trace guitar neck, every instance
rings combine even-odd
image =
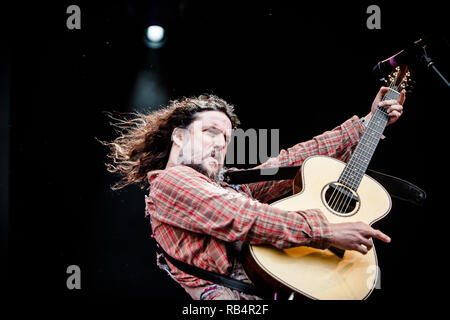
[[[350,160],[345,167],[338,181],[350,188],[356,191],[366,171],[385,128],[389,119],[387,112],[387,107],[381,107],[376,110],[369,122],[367,127],[356,148]],[[400,93],[390,88],[383,98],[382,100],[392,100],[390,99],[398,100]]]

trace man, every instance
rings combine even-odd
[[[331,246],[347,250],[355,250],[365,254],[373,246],[372,237],[389,243],[390,238],[382,232],[362,223],[348,223],[330,224],[319,209],[315,208],[295,212],[278,209],[264,203],[289,191],[292,186],[292,180],[262,182],[232,187],[221,180],[227,148],[231,137],[231,132],[239,123],[232,106],[215,96],[201,96],[196,98],[173,101],[168,108],[146,115],[138,114],[134,120],[121,120],[115,125],[122,130],[122,135],[108,145],[111,149],[110,157],[113,161],[108,167],[109,171],[121,174],[122,178],[112,189],[119,189],[131,183],[149,184],[149,194],[146,198],[146,214],[151,217],[153,235],[162,248],[171,256],[186,263],[240,280],[246,280],[239,258],[239,245],[243,242],[254,244],[270,244],[279,248],[287,248],[301,245],[324,249]],[[310,140],[281,151],[277,157],[270,159],[259,167],[271,167],[301,164],[307,157],[320,154],[330,156],[344,161],[348,160],[366,127],[356,115],[340,126]],[[159,256],[158,265],[165,270],[195,299],[259,299],[259,297],[250,295],[199,279],[181,271]],[[388,88],[382,87],[378,93],[365,120],[369,121],[378,107],[387,106],[391,125],[402,115],[405,93],[403,89],[398,100],[381,101]]]

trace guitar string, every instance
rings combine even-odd
[[[350,176],[346,176],[344,170],[344,174],[340,180],[341,183],[347,187],[341,186],[336,186],[330,198],[331,202],[330,207],[334,210],[340,213],[343,213],[347,211],[353,197],[352,192],[346,190],[347,188],[352,189],[352,185],[355,189],[358,187],[353,185],[355,185],[359,177]],[[383,98],[382,101],[392,99],[396,97],[391,94],[395,94],[390,90],[388,91]],[[352,163],[357,161],[352,161],[347,168],[355,171],[362,168],[358,168]],[[395,81],[392,81],[389,87],[389,89],[398,89],[395,85],[396,81],[398,77],[398,73],[397,73]],[[376,141],[370,141],[371,138],[374,139],[374,137],[367,136],[367,140],[372,143],[376,143]],[[361,160],[358,153],[355,156],[354,160]],[[336,197],[336,190],[339,193]],[[383,112],[380,107],[379,110]],[[343,193],[344,189],[346,194]],[[369,158],[365,161],[370,160]],[[375,112],[374,116],[377,114]]]
[[[347,212],[349,206],[352,201],[353,194],[350,189],[355,189],[357,182],[360,169],[357,162],[361,160],[360,155],[363,148],[361,143],[359,150],[355,152],[354,156],[351,160],[347,167],[347,168],[344,172],[340,181],[348,188],[343,187],[339,189],[342,194],[334,209],[338,212],[342,213]],[[371,137],[366,135],[366,137],[362,141],[366,140],[366,142],[371,142]]]
[[[351,179],[355,181],[350,181],[352,185],[351,185],[350,189],[356,190],[359,184],[358,182],[360,182],[365,171],[364,169],[367,165],[367,164],[370,159],[366,157],[366,164],[363,165],[363,167],[359,167],[357,163],[353,165],[354,171],[357,171],[357,175],[361,176],[354,179]],[[341,205],[338,209],[339,212],[348,212],[349,207],[352,202],[352,195],[343,201]],[[374,138],[376,137],[369,136],[367,140],[368,142],[373,144],[375,146],[378,142],[379,138]],[[361,162],[363,156],[360,154],[356,154],[355,160],[359,160]],[[374,120],[379,120],[377,115],[376,119],[374,114]],[[380,114],[379,112],[378,115]]]
[[[381,127],[385,127],[388,121],[388,116],[383,109],[388,109],[385,107],[383,108],[377,109],[377,111],[374,115],[374,121],[378,121],[370,123],[370,130],[373,130],[381,135],[382,133]],[[370,157],[365,159],[363,167],[355,168],[361,172],[357,173],[361,176],[354,182],[353,189],[356,190],[360,183],[370,161],[371,155],[369,154]],[[398,98],[398,94],[394,91],[388,91],[383,100],[390,100],[396,98]],[[380,136],[374,137],[370,135],[368,141],[376,147],[379,141]],[[344,203],[343,210],[339,209],[342,212],[347,212],[352,198],[351,197]],[[363,156],[361,153],[357,153],[355,159],[361,162]],[[378,124],[378,131],[372,128]],[[364,145],[361,145],[361,150],[364,151]],[[380,121],[385,122],[380,125],[379,123]],[[374,147],[372,151],[371,149],[373,155]]]
[[[356,152],[354,159],[351,162],[347,168],[354,172],[358,170],[361,172],[357,172],[356,179],[354,175],[350,176],[344,174],[342,180],[348,184],[351,189],[357,189],[358,185],[358,175],[361,176],[362,169],[358,164],[358,161],[361,162],[363,156],[362,152]],[[377,109],[373,117],[374,121],[378,121],[376,124],[378,124],[380,120],[383,120],[383,110]],[[345,209],[341,211],[342,205],[337,209],[342,212],[346,212],[351,201],[352,197],[346,197],[347,199],[343,204],[345,207]],[[364,138],[368,143],[377,144],[377,139],[374,137],[366,134]],[[382,100],[389,100],[396,97],[392,95],[393,93],[390,89],[383,98]],[[378,133],[378,132],[374,127],[375,123],[372,121],[369,126],[369,130],[372,130]],[[359,151],[365,151],[365,143],[359,145]],[[368,151],[369,157],[364,157],[366,158],[364,162],[368,165],[368,160],[370,160],[370,154]],[[391,84],[388,88],[393,89],[394,86]],[[377,129],[379,130],[381,129],[380,125]],[[381,119],[379,118],[381,113]]]
[[[355,190],[357,189],[370,160],[370,158],[366,159],[366,166],[365,170],[357,167],[358,162],[356,160],[361,161],[362,153],[355,153],[355,159],[356,164],[350,163],[349,168],[353,167],[353,171],[359,170],[358,175],[354,178],[350,177],[346,178],[344,175],[344,180],[348,180],[345,182],[351,182],[349,188]],[[388,91],[383,98],[382,101],[389,100],[396,98],[398,99],[398,95],[397,91],[399,86],[394,86],[397,81],[399,72],[397,74],[395,80],[390,83],[389,89],[392,89],[396,91],[387,90]],[[385,121],[384,128],[387,123],[389,119],[386,116],[387,107],[382,107],[377,109],[374,115],[373,119]],[[352,202],[353,197],[352,193],[347,191],[351,196],[346,196],[339,207],[336,211],[343,213],[347,212],[349,206]],[[364,135],[367,140],[368,141],[376,146],[378,143],[380,137],[376,137]],[[367,129],[373,130],[379,134],[383,133],[372,128],[375,124],[372,120],[370,124]],[[363,152],[364,144],[360,144],[360,148]],[[357,178],[359,174],[360,178]]]
[[[361,172],[362,173],[366,171],[358,165],[358,161],[361,162],[363,156],[361,152],[355,152],[355,156],[349,165],[348,169],[352,172],[356,172],[356,178],[353,173],[353,175],[348,177],[344,175],[343,180],[349,184],[349,188],[355,190],[359,184],[358,181],[359,180],[358,175],[361,176]],[[352,201],[353,196],[350,190],[346,192],[351,195],[344,197],[336,211],[343,213],[347,211],[349,206]],[[365,135],[365,139],[368,143],[377,144],[378,139],[372,136]],[[389,100],[394,97],[390,95],[393,92],[389,90],[383,98],[382,101]],[[380,109],[377,109],[373,117],[374,121],[378,120],[379,122]],[[375,124],[372,120],[367,129],[369,130],[373,130],[376,132],[380,132],[372,128]],[[359,151],[364,151],[365,144],[363,143],[359,145]],[[368,163],[369,158],[366,158],[366,163]]]
[[[372,136],[369,131],[361,141],[362,143],[351,160],[340,181],[343,184],[347,186],[347,188],[341,187],[339,191],[342,195],[338,197],[337,205],[334,206],[334,209],[338,212],[343,213],[347,212],[349,206],[352,202],[353,196],[352,190],[356,190],[359,184],[361,178],[360,178],[364,171],[364,167],[359,163],[363,163],[363,156],[367,162],[370,158],[362,154],[366,146],[370,149],[369,144],[376,145],[377,141],[377,138]],[[373,117],[374,121],[378,121],[381,113],[377,110]],[[368,130],[372,130],[373,122]]]
[[[332,196],[330,197],[331,201],[330,207],[334,210],[341,212],[346,212],[351,201],[352,196],[350,191],[350,196],[344,195],[343,191],[345,187],[340,186],[334,189]],[[343,184],[350,188],[351,188],[353,183],[354,185],[356,181],[351,181],[355,179],[351,176],[346,176],[344,171],[344,174],[340,180]],[[382,100],[387,100],[395,97],[390,96],[391,91],[389,90],[383,98]],[[350,169],[357,170],[358,168],[354,166],[352,161],[347,168]],[[359,154],[357,152],[355,160],[357,160]],[[338,196],[335,196],[337,190],[338,192]],[[394,86],[390,85],[390,89]],[[344,207],[345,206],[345,210],[342,210]],[[370,135],[369,138],[373,138]],[[369,140],[368,138],[369,142],[374,142]],[[348,191],[345,192],[348,193]]]
[[[355,156],[349,164],[348,169],[350,169],[350,172],[354,172],[351,176],[346,176],[344,171],[343,179],[342,181],[349,185],[349,189],[356,190],[362,178],[361,172],[362,173],[366,171],[361,167],[357,165],[361,162],[363,156],[361,152],[355,152]],[[349,195],[344,195],[343,199],[341,199],[339,206],[334,209],[338,212],[342,213],[346,213],[351,202],[352,204],[353,195],[351,191],[345,191]],[[375,137],[366,134],[364,137],[367,143],[371,143],[374,145],[378,144],[379,137]],[[381,114],[383,117],[383,110],[380,108],[375,111],[373,118],[375,120],[381,120],[379,115]],[[391,90],[389,90],[385,95],[381,101],[388,100],[394,97]],[[372,120],[367,129],[372,130],[379,132],[373,128],[374,124]],[[363,143],[359,145],[358,151],[364,151],[365,144]],[[370,160],[371,159],[367,158],[366,163]],[[390,85],[390,89],[392,89],[393,85]]]

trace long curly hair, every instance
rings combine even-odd
[[[147,173],[153,170],[164,169],[167,163],[172,145],[171,139],[173,130],[177,128],[186,128],[195,120],[197,113],[207,111],[220,111],[226,114],[230,120],[233,128],[237,128],[240,122],[234,111],[234,107],[230,104],[214,95],[199,95],[201,96],[170,101],[169,105],[162,109],[146,114],[137,112],[127,113],[133,117],[117,116],[109,112],[106,113],[109,118],[113,120],[110,124],[118,135],[113,141],[98,141],[109,148],[106,165],[108,171],[119,175],[121,179],[111,186],[111,190],[119,190],[131,184],[137,184],[143,189],[147,184]]]

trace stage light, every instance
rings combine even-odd
[[[166,33],[164,28],[160,26],[156,25],[150,25],[146,30],[145,39],[145,43],[151,48],[155,49],[159,48],[163,46],[166,40]]]
[[[147,37],[150,41],[157,42],[161,42],[164,37],[164,29],[163,27],[154,25],[147,28]]]

